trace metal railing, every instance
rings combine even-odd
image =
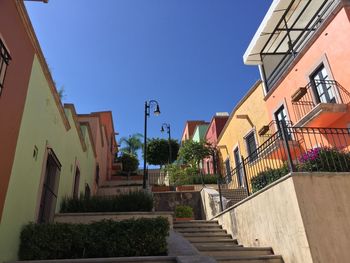
[[[257,180],[264,180],[264,175],[269,174],[268,182],[264,182],[266,185],[291,172],[350,172],[350,131],[346,128],[321,128],[295,127],[280,125],[284,128],[276,132],[272,135],[252,153],[256,157],[253,162],[251,157],[242,158],[242,160],[225,178],[231,177],[230,188],[238,188],[245,187],[249,194],[255,191],[254,184]]]
[[[296,121],[300,120],[310,112],[320,103],[325,103],[346,104],[350,103],[350,93],[335,80],[316,80],[311,82],[304,87],[298,89],[296,93],[292,97],[292,104],[294,113],[296,117]],[[316,91],[320,88],[325,89],[323,96],[318,95],[318,91]]]

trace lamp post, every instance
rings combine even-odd
[[[154,107],[154,112],[153,112],[157,117],[160,113],[160,110],[158,102],[155,100],[151,100],[149,101],[145,101],[144,121],[144,156],[143,183],[143,189],[146,189],[146,181],[148,178],[148,173],[146,165],[147,165],[147,119],[150,115],[150,111],[152,106]]]
[[[172,161],[172,155],[171,140],[171,129],[170,124],[164,123],[163,123],[161,128],[161,132],[164,132],[165,131],[164,127],[166,128],[168,135],[169,152],[169,159],[168,163],[170,164]]]

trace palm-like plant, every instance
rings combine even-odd
[[[129,135],[129,137],[122,137],[119,144],[123,146],[124,145],[121,149],[122,152],[127,153],[132,155],[137,156],[137,151],[143,147],[143,144],[141,140],[143,137],[143,135],[139,133],[135,133],[137,134]]]

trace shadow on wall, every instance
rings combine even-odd
[[[154,201],[154,205],[155,211],[171,211],[175,212],[176,206],[181,205],[185,205],[189,206],[193,208],[194,218],[196,220],[201,220],[206,218],[203,211],[204,211],[202,204],[201,196],[200,192],[194,191],[188,192],[161,192],[153,193]]]

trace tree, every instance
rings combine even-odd
[[[204,141],[202,141],[198,142],[190,140],[186,140],[182,145],[179,151],[179,156],[185,163],[189,164],[193,167],[195,167],[199,168],[199,165],[202,159],[209,157],[212,153],[212,148],[210,144]]]
[[[122,137],[119,144],[121,145],[125,145],[122,149],[121,147],[121,152],[126,153],[137,156],[137,152],[140,148],[141,150],[143,146],[141,139],[142,137],[143,139],[143,135],[139,133],[135,133],[137,134],[130,135],[129,137]]]
[[[177,158],[178,153],[179,149],[179,143],[175,140],[170,140],[171,150],[171,158],[170,162],[169,161],[169,141],[165,139],[155,138],[151,139],[147,142],[147,160],[149,164],[155,165],[159,165],[161,166],[167,164],[167,163],[173,163]]]
[[[138,169],[139,163],[139,161],[135,155],[127,154],[129,153],[123,153],[119,158],[118,156],[118,161],[122,163],[122,171],[127,173],[128,175],[128,176],[133,172],[134,172]]]

